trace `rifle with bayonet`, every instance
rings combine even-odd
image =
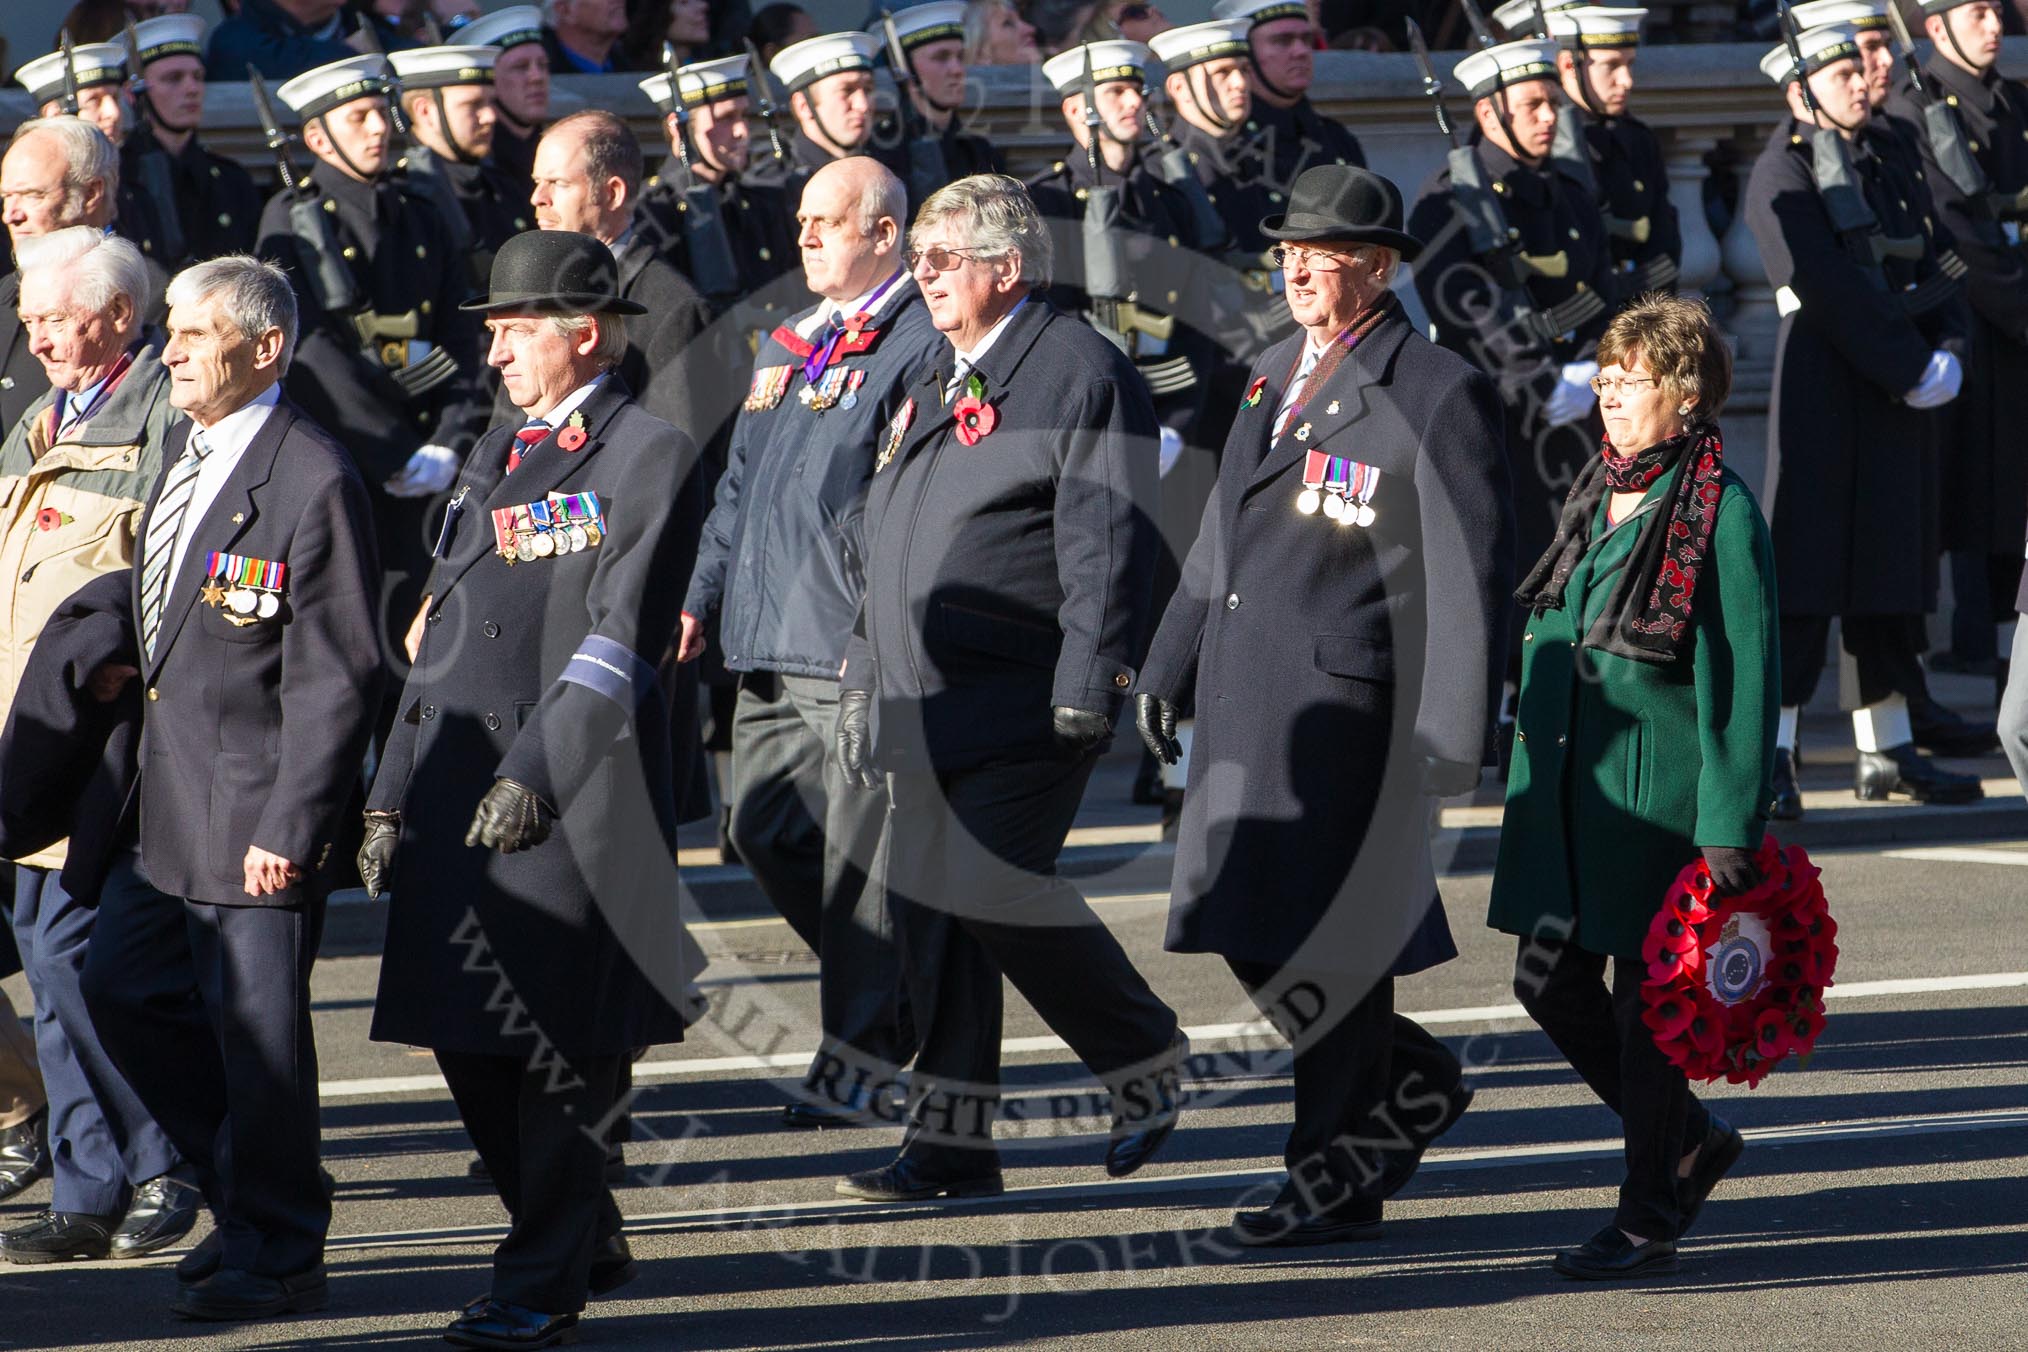
[[[259,69],[250,63],[247,68],[251,94],[268,147],[274,157],[278,180],[289,199],[288,214],[291,232],[304,259],[306,285],[322,310],[347,315],[359,307],[363,300],[357,282],[343,260],[341,247],[328,213],[320,209],[315,191],[296,175],[289,153],[290,137],[278,119]]]
[[[142,188],[159,218],[159,240],[163,255],[158,261],[172,272],[184,259],[186,244],[181,227],[180,212],[169,155],[153,133],[154,118],[142,65],[141,49],[131,16],[125,20],[124,36],[129,67],[128,93],[135,112],[139,141],[134,165]]]
[[[1993,194],[1990,179],[1969,148],[1968,138],[1953,108],[1931,88],[1924,74],[1913,39],[1897,4],[1888,4],[1889,22],[1899,45],[1917,102],[1922,106],[1924,132],[1939,169],[1950,182],[1972,205],[1999,220],[2019,219],[2021,203],[2014,194]]]
[[[76,116],[80,113],[80,95],[76,75],[74,45],[67,26],[59,33],[59,47],[63,57],[62,68],[62,89],[60,108],[65,115]]]
[[[753,104],[763,121],[769,141],[773,159],[779,164],[786,164],[787,152],[778,127],[779,111],[772,92],[772,74],[760,57],[757,47],[749,38],[745,44],[748,55],[750,72],[749,85]]]
[[[941,140],[911,96],[911,91],[920,92],[920,85],[894,25],[890,10],[881,9],[881,24],[891,72],[896,88],[897,124],[906,145],[907,189],[911,209],[917,208],[950,180]]]
[[[1180,192],[1186,198],[1199,247],[1208,252],[1224,250],[1231,242],[1226,224],[1215,208],[1187,150],[1164,126],[1155,108],[1152,92],[1144,78],[1141,92],[1144,122],[1157,151],[1156,166],[1159,177]]]
[[[675,144],[680,180],[677,185],[679,225],[689,266],[689,278],[703,296],[721,305],[740,294],[740,277],[714,186],[697,178],[691,162],[689,113],[680,89],[679,59],[672,50],[665,52],[670,86],[672,114],[678,123]]]

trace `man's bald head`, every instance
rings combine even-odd
[[[108,226],[115,211],[118,182],[118,154],[110,141],[95,127],[74,116],[63,116],[28,120],[18,128],[0,164],[0,210],[12,241],[78,225]]]
[[[906,190],[898,177],[877,160],[864,156],[849,156],[823,165],[809,178],[797,213],[798,237],[807,286],[821,297],[844,304],[868,292],[896,271],[907,212]]]

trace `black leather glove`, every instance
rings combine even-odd
[[[1052,727],[1057,746],[1068,755],[1081,757],[1100,745],[1111,735],[1111,722],[1105,715],[1067,706],[1056,706],[1052,711]]]
[[[1760,883],[1762,876],[1753,851],[1727,847],[1700,847],[1713,881],[1715,895],[1731,896],[1747,892]]]
[[[554,813],[533,790],[511,779],[500,778],[487,792],[479,804],[466,837],[466,845],[497,849],[505,855],[539,845],[549,837]]]
[[[391,879],[399,836],[399,813],[383,811],[369,811],[364,814],[364,839],[356,858],[357,868],[370,900],[378,900]]]
[[[862,789],[878,789],[882,783],[872,763],[872,742],[870,728],[871,692],[852,690],[841,693],[834,737],[836,753],[847,784]]]
[[[1180,760],[1181,748],[1175,737],[1179,712],[1174,704],[1160,696],[1142,692],[1135,697],[1135,726],[1144,744],[1160,763],[1173,766]]]

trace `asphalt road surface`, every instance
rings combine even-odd
[[[1784,1068],[1755,1091],[1718,1087],[1709,1097],[1749,1138],[1747,1154],[1707,1207],[1675,1277],[1611,1289],[1569,1283],[1547,1268],[1554,1249],[1581,1241],[1609,1219],[1621,1173],[1617,1127],[1511,1001],[1511,940],[1481,929],[1488,877],[1472,873],[1444,883],[1463,958],[1399,985],[1398,1007],[1419,1014],[1467,1060],[1479,1098],[1394,1205],[1379,1242],[1267,1253],[1239,1250],[1223,1229],[1237,1201],[1261,1199],[1277,1179],[1288,1101],[1287,1064],[1218,960],[1160,952],[1165,897],[1089,880],[1099,911],[1192,1032],[1195,1102],[1163,1155],[1130,1181],[1104,1176],[1104,1120],[1050,1117],[1095,1086],[1017,996],[1007,1002],[1008,1090],[1029,1120],[1004,1146],[1008,1195],[980,1202],[875,1207],[834,1196],[837,1176],[886,1161],[900,1139],[895,1127],[793,1132],[779,1126],[779,1107],[814,1046],[815,962],[780,922],[728,907],[701,928],[713,1014],[686,1044],[653,1050],[641,1067],[629,1182],[618,1194],[644,1275],[587,1312],[586,1345],[667,1349],[1052,1347],[1141,1348],[1991,1348],[2028,1346],[2028,943],[2028,840],[1821,853],[1842,947],[1828,1029],[1807,1069]],[[0,1269],[0,1346],[32,1348],[429,1347],[458,1306],[483,1291],[503,1216],[491,1193],[465,1176],[471,1150],[427,1053],[366,1041],[378,966],[369,913],[339,918],[314,979],[327,1163],[339,1183],[330,1252],[332,1307],[321,1315],[234,1328],[183,1323],[168,1315],[173,1252],[148,1263]],[[46,1183],[0,1211],[3,1224],[47,1203]]]

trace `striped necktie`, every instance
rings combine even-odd
[[[518,467],[525,455],[546,439],[552,429],[550,423],[540,420],[533,420],[515,433],[515,440],[510,444],[507,462],[507,473],[511,474]]]
[[[181,525],[193,498],[201,463],[211,450],[201,431],[193,428],[184,451],[172,468],[150,519],[144,542],[143,555],[141,632],[145,656],[154,657]]]
[[[972,364],[962,357],[956,357],[954,363],[954,373],[943,389],[942,403],[948,406],[957,395],[970,371]]]

